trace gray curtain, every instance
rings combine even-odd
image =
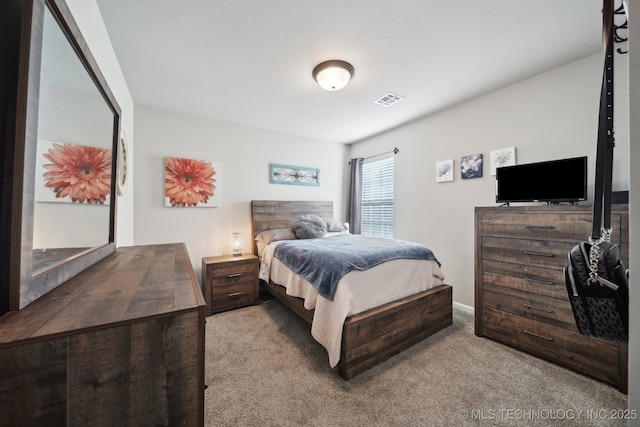
[[[350,178],[351,176],[350,185],[349,205],[348,214],[348,220],[350,227],[350,232],[353,234],[361,234],[361,223],[362,201],[362,170],[363,158],[355,158],[350,160]]]

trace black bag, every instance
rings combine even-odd
[[[620,258],[620,248],[616,245],[603,241],[596,245],[584,242],[575,246],[569,254],[569,263],[564,270],[565,277],[569,298],[578,329],[584,335],[625,343],[628,339],[628,286],[627,273]],[[598,252],[592,265],[591,249]]]
[[[621,9],[614,11],[612,0],[604,0],[603,15],[603,44],[605,51],[605,60],[600,100],[596,163],[596,175],[594,191],[593,226],[589,242],[578,243],[568,254],[569,262],[564,271],[566,285],[569,298],[578,329],[582,334],[612,341],[624,342],[628,341],[628,308],[629,304],[628,273],[621,260],[620,249],[617,245],[610,243],[611,229],[610,225],[613,157],[614,140],[613,133],[613,40],[625,41],[616,37],[613,15],[621,13]]]

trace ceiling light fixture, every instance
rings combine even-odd
[[[340,60],[329,60],[319,64],[313,69],[312,73],[313,77],[322,88],[329,91],[336,91],[344,88],[353,76],[355,71],[353,66],[347,62]]]

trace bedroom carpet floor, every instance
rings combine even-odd
[[[608,385],[473,334],[473,315],[454,309],[453,325],[346,382],[329,367],[326,351],[311,336],[309,327],[278,301],[271,300],[258,305],[217,314],[207,318],[205,369],[208,388],[205,392],[205,425],[210,426],[466,426],[497,425],[520,426],[622,426],[628,423],[613,418],[619,411],[627,409],[627,396]]]

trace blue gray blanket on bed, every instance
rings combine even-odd
[[[316,239],[282,241],[275,249],[272,255],[295,273],[302,276],[317,289],[318,293],[328,299],[333,300],[338,282],[344,275],[354,270],[365,270],[387,261],[399,259],[433,260],[440,264],[431,250],[420,244],[400,240],[349,234],[347,235]]]

